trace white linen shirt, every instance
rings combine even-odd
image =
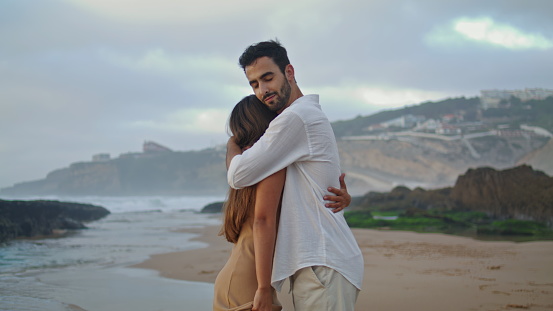
[[[318,103],[319,95],[307,95],[299,98],[273,120],[263,136],[249,149],[233,158],[228,170],[228,182],[230,186],[237,189],[253,185],[286,167],[287,170],[273,265],[272,284],[279,292],[284,280],[302,268],[310,266],[327,266],[339,272],[357,288],[361,288],[364,267],[362,254],[354,237],[343,216],[343,212],[334,213],[324,205],[323,195],[328,194],[327,187],[339,187],[338,178],[340,174],[339,157],[335,137],[330,124]]]

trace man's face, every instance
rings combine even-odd
[[[273,111],[280,113],[287,107],[290,98],[291,90],[290,84],[286,77],[270,57],[261,57],[250,65],[245,67],[246,76],[257,98]]]

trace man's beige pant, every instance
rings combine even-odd
[[[326,310],[333,311],[353,311],[359,290],[339,273],[333,269],[323,266],[313,266],[298,270],[294,275],[290,277],[294,306],[296,311],[322,311]]]

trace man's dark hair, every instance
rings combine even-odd
[[[239,59],[239,63],[243,70],[248,66],[254,63],[258,58],[263,57],[268,57],[272,59],[279,68],[284,75],[286,66],[291,63],[288,58],[286,49],[276,39],[274,40],[265,41],[249,46],[243,53]]]

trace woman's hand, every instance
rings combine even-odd
[[[332,208],[334,213],[341,211],[350,205],[351,201],[351,195],[349,195],[344,179],[345,177],[345,173],[342,173],[339,178],[340,185],[340,189],[332,187],[328,187],[328,191],[334,193],[336,196],[327,195],[322,198],[327,201],[332,201],[335,203],[327,203],[324,205],[328,208]]]
[[[271,287],[267,288],[258,288],[255,294],[254,298],[252,311],[272,311],[272,307],[273,297]]]

